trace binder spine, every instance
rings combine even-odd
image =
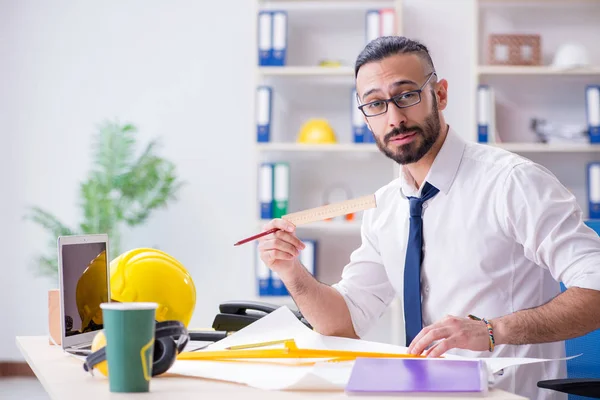
[[[273,25],[272,29],[273,35],[273,50],[272,65],[277,66],[285,66],[286,63],[288,35],[287,20],[287,12],[283,11],[273,11]]]
[[[478,107],[477,116],[478,124],[477,122],[478,140],[479,143],[488,143],[490,134],[489,130],[491,109],[490,98],[489,92],[490,90],[489,86],[485,85],[479,85],[477,92],[477,103]]]
[[[316,263],[316,253],[317,241],[309,239],[300,239],[306,246],[300,253],[300,261],[310,274],[316,277],[317,272]]]
[[[588,188],[588,213],[590,219],[600,219],[600,162],[593,162],[588,164],[587,184]]]
[[[273,217],[273,169],[273,165],[269,163],[262,163],[260,166],[258,188],[260,208],[260,219],[272,219]]]
[[[381,36],[395,36],[397,31],[396,26],[396,15],[394,9],[381,9],[380,12],[380,17],[381,30],[380,32]]]
[[[600,143],[600,85],[591,85],[586,88],[586,113],[590,143]]]
[[[274,164],[273,185],[274,194],[273,199],[274,202],[273,207],[273,218],[280,218],[288,213],[289,189],[289,164],[281,162]]]
[[[367,10],[365,17],[365,44],[367,44],[379,37],[381,33],[381,21],[380,14],[379,10]]]
[[[359,104],[356,91],[354,88],[351,93],[352,99],[351,103],[352,107],[351,113],[352,117],[352,127],[353,133],[354,143],[364,143],[369,134],[366,123],[365,123],[362,112],[358,108]]]
[[[257,283],[257,291],[259,296],[268,296],[272,295],[271,273],[270,269],[266,266],[260,257],[260,253],[258,247],[258,242],[255,246],[255,271]]]
[[[289,293],[286,287],[283,282],[279,276],[276,272],[271,271],[271,278],[272,288],[271,295],[276,296],[285,296],[289,295]]]
[[[268,66],[272,64],[273,48],[272,19],[272,13],[268,11],[260,11],[258,14],[258,60],[260,66]]]
[[[259,86],[257,89],[257,113],[256,117],[257,131],[257,142],[262,143],[270,142],[271,136],[272,101],[272,88],[267,86]]]

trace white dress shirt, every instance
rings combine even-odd
[[[600,290],[600,237],[583,223],[581,210],[574,196],[545,168],[525,158],[501,149],[464,140],[450,128],[447,136],[426,178],[428,182],[441,191],[423,205],[423,258],[421,272],[422,316],[424,325],[432,324],[447,315],[465,317],[469,314],[491,319],[544,304],[560,293],[559,281],[567,287],[575,286]],[[402,300],[404,267],[409,227],[409,202],[406,196],[420,196],[410,175],[403,172],[400,177],[375,192],[377,207],[364,212],[361,232],[362,244],[353,253],[343,271],[341,281],[333,286],[342,294],[348,306],[357,335],[362,336],[371,328],[396,295]],[[534,399],[566,398],[565,394],[536,387],[538,380],[566,378],[566,366],[563,360],[506,368],[503,375],[496,377],[496,387]],[[514,357],[559,358],[565,356],[564,341],[532,345],[498,345],[493,352],[476,352],[454,349],[450,353],[479,357]]]

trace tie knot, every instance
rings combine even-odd
[[[421,193],[421,197],[417,198],[418,197],[408,197],[409,201],[410,211],[410,217],[421,217],[422,215],[423,203],[431,198],[437,194],[440,191],[432,185],[427,182],[425,182],[424,186]]]

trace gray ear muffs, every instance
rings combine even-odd
[[[156,322],[153,358],[152,376],[156,376],[162,374],[168,370],[174,363],[178,354],[181,353],[189,341],[189,334],[182,322],[173,320],[173,321]],[[106,347],[104,347],[87,356],[83,366],[85,371],[92,371],[95,366],[106,359]]]

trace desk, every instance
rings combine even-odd
[[[339,399],[382,400],[382,396],[348,396],[342,391],[318,392],[266,391],[238,384],[204,379],[178,376],[165,374],[152,379],[149,393],[131,394],[109,393],[107,378],[98,373],[94,377],[83,370],[81,361],[63,352],[60,347],[49,345],[47,336],[27,336],[15,338],[17,345],[29,365],[52,400],[64,400],[137,399],[149,400],[171,398],[179,400],[193,399],[246,400],[269,400],[273,399],[292,400],[319,399]],[[491,390],[487,398],[509,400],[516,400],[525,398],[499,390]],[[441,397],[419,397],[420,400],[437,399]]]

